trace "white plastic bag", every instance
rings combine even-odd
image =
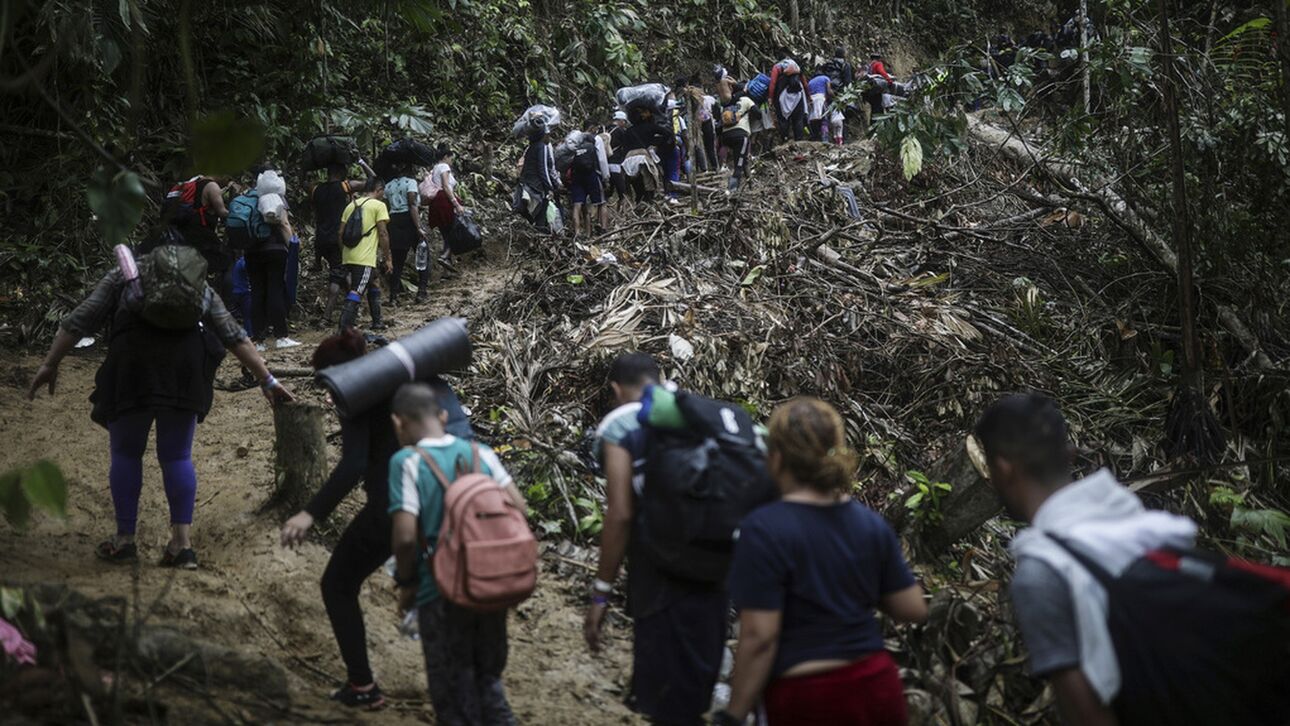
[[[541,128],[544,132],[549,132],[559,125],[561,121],[561,112],[554,107],[540,104],[529,107],[518,119],[513,126],[513,135],[517,137],[526,137],[531,130]]]
[[[273,193],[263,194],[259,197],[258,206],[259,211],[267,224],[274,225],[278,225],[283,223],[286,219],[287,214],[285,201],[279,193]]]
[[[620,88],[616,94],[616,100],[619,106],[625,109],[636,108],[643,108],[653,110],[659,110],[663,108],[670,88],[660,83],[647,83],[634,86]]]
[[[271,169],[261,173],[257,179],[256,185],[256,189],[262,197],[272,194],[283,195],[286,193],[286,186],[285,182],[275,170]]]

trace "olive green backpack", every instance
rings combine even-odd
[[[192,247],[175,245],[163,245],[141,259],[139,265],[139,277],[142,289],[142,296],[136,311],[148,322],[160,328],[179,330],[195,327],[203,318],[206,308],[205,299],[207,263],[201,253]]]

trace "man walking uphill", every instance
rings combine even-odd
[[[386,275],[393,271],[388,227],[390,216],[384,200],[385,184],[378,176],[368,179],[364,195],[347,206],[342,215],[342,260],[349,288],[339,325],[341,331],[356,324],[359,307],[364,295],[368,297],[372,330],[379,330],[384,328],[381,318],[380,293],[374,279],[378,262],[378,247]],[[357,215],[352,226],[349,221]]]
[[[636,529],[636,512],[645,483],[644,467],[647,438],[637,418],[646,387],[659,382],[661,372],[653,358],[640,352],[619,356],[610,367],[609,382],[619,406],[606,417],[598,428],[596,448],[607,479],[607,501],[597,578],[594,583],[583,632],[592,651],[599,649],[603,621],[621,563],[628,556],[628,598],[634,633],[633,670],[629,705],[657,724],[684,726],[701,724],[709,706],[723,656],[728,598],[723,586],[677,579],[662,571],[643,550]]]

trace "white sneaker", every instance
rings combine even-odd
[[[259,352],[264,352],[267,350],[266,346],[262,343],[255,344],[255,349]]]
[[[296,347],[302,344],[301,343],[287,337],[276,339],[275,345],[275,349],[282,349]]]

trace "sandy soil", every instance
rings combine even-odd
[[[291,675],[292,722],[433,723],[433,714],[424,694],[425,680],[419,644],[398,638],[390,579],[381,572],[369,580],[363,595],[371,657],[378,679],[393,701],[389,709],[373,714],[354,714],[328,704],[325,694],[344,674],[316,585],[329,555],[326,547],[363,494],[356,492],[311,542],[294,551],[280,549],[277,538],[282,513],[260,513],[272,483],[273,430],[270,412],[256,389],[233,393],[217,390],[214,408],[197,433],[193,452],[199,479],[193,536],[202,566],[197,572],[174,573],[154,566],[167,539],[167,511],[158,468],[147,459],[139,528],[141,596],[149,601],[170,586],[157,608],[157,620],[200,638],[278,659]],[[107,432],[90,421],[88,400],[100,354],[93,352],[65,360],[56,397],[25,401],[25,387],[40,358],[8,355],[0,359],[0,470],[46,457],[58,462],[69,481],[69,518],[62,522],[40,515],[25,533],[0,524],[0,581],[64,583],[91,596],[131,595],[130,569],[98,562],[92,548],[115,530],[106,477],[109,462]],[[593,659],[581,641],[581,582],[555,572],[571,570],[561,559],[549,556],[538,594],[511,614],[511,657],[505,680],[516,712],[523,724],[635,723],[622,701],[629,665],[630,639],[622,618],[611,622],[607,652]],[[482,260],[468,261],[459,276],[434,284],[430,305],[389,310],[395,337],[430,319],[449,314],[467,316],[503,287],[517,263],[504,240]],[[300,349],[265,354],[272,365],[303,365],[324,330],[299,330]],[[188,720],[177,703],[171,712],[174,724]],[[221,376],[234,374],[227,362]]]

